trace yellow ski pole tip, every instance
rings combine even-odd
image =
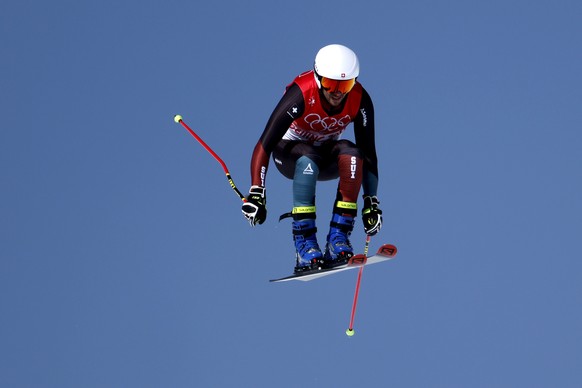
[[[354,335],[355,333],[356,332],[352,329],[349,329],[349,327],[346,331],[346,335],[350,337]]]
[[[182,116],[178,114],[174,116],[174,120],[176,123],[180,123],[178,122],[182,121]]]

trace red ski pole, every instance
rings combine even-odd
[[[354,298],[351,312],[351,316],[349,326],[346,331],[346,335],[350,337],[356,333],[353,328],[356,310],[358,300],[359,292],[364,266],[363,264],[359,269],[354,296]],[[364,251],[364,256],[367,257],[371,236],[366,234],[366,239]]]
[[[237,188],[234,182],[224,161],[203,141],[183,120],[182,116],[178,114],[174,116],[174,121],[182,125],[202,146],[219,162],[223,169],[225,173],[229,183],[231,187],[244,203],[246,199],[244,196]]]

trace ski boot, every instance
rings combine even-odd
[[[349,260],[353,255],[353,249],[349,240],[349,238],[354,226],[354,221],[355,214],[350,214],[356,210],[339,209],[336,204],[330,225],[330,230],[327,236],[327,240],[323,263],[324,268],[332,268],[347,264]],[[355,204],[351,204],[355,209]]]
[[[316,234],[317,230],[314,219],[293,220],[293,237],[296,250],[296,265],[294,270],[295,274],[307,271],[316,270],[320,268],[322,264],[322,253],[318,244]]]

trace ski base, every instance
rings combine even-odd
[[[309,281],[348,270],[393,259],[397,252],[396,246],[389,244],[385,244],[380,247],[375,255],[368,257],[362,254],[354,255],[345,265],[328,269],[313,270],[287,276],[282,278],[269,280],[271,282],[282,282],[295,280],[300,281]]]

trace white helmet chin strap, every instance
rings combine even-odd
[[[315,69],[314,70],[314,75],[315,81],[319,89],[321,89],[322,88],[321,84],[320,77]]]

